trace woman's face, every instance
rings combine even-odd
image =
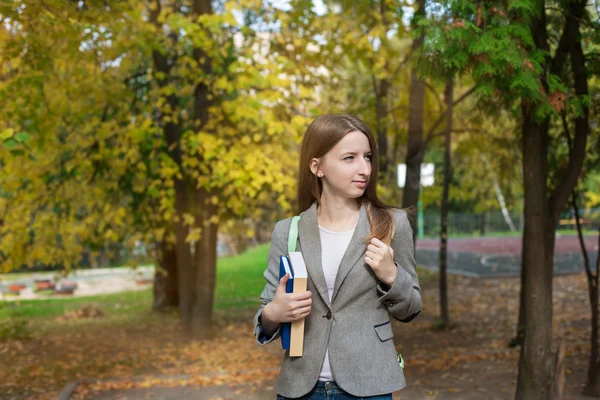
[[[368,138],[365,134],[359,131],[352,131],[344,136],[344,138],[339,142],[324,156],[319,161],[317,167],[317,175],[322,174],[323,192],[334,196],[338,196],[355,199],[363,195],[368,184],[371,173],[371,150]]]

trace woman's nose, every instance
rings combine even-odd
[[[371,163],[364,158],[362,158],[362,162],[360,163],[359,172],[359,173],[367,176],[370,175],[371,169]]]

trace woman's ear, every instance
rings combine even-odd
[[[317,176],[322,175],[322,172],[320,171],[319,164],[320,160],[317,158],[313,158],[310,163],[310,169],[313,174]]]

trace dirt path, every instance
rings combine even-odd
[[[55,399],[64,385],[78,379],[109,379],[99,383],[79,385],[72,399],[145,399],[149,398],[246,399],[274,399],[272,387],[283,355],[278,343],[263,347],[254,344],[251,319],[254,310],[248,310],[232,319],[231,315],[217,314],[214,339],[202,342],[181,340],[176,315],[144,317],[138,321],[106,323],[51,332],[31,341],[16,343],[0,343],[0,399]],[[518,350],[508,348],[507,343],[514,333],[517,316],[519,282],[517,278],[481,279],[449,276],[450,312],[455,328],[445,331],[434,331],[438,312],[438,293],[435,281],[423,284],[423,310],[420,316],[410,323],[393,322],[394,340],[405,359],[407,388],[395,394],[395,399],[426,399],[475,400],[514,399]],[[585,274],[555,277],[554,292],[554,347],[563,338],[567,344],[567,400],[584,400],[580,394],[586,373],[590,330]]]

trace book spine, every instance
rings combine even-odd
[[[288,350],[290,347],[291,327],[291,323],[281,323],[280,337],[283,350]],[[289,276],[286,286],[286,292],[289,293],[293,290],[293,277]],[[287,256],[280,256],[280,279],[286,274],[284,266],[283,257]]]
[[[283,323],[282,322],[281,327],[282,349],[287,350],[290,348],[291,342],[291,322]],[[293,293],[294,279],[295,278],[289,277],[286,286],[286,293]]]
[[[295,321],[291,323],[290,343],[289,352],[290,357],[299,357],[303,355],[304,330],[305,324],[305,320],[304,318],[301,320]],[[293,291],[295,293],[302,292],[307,290],[307,278],[294,278]]]

